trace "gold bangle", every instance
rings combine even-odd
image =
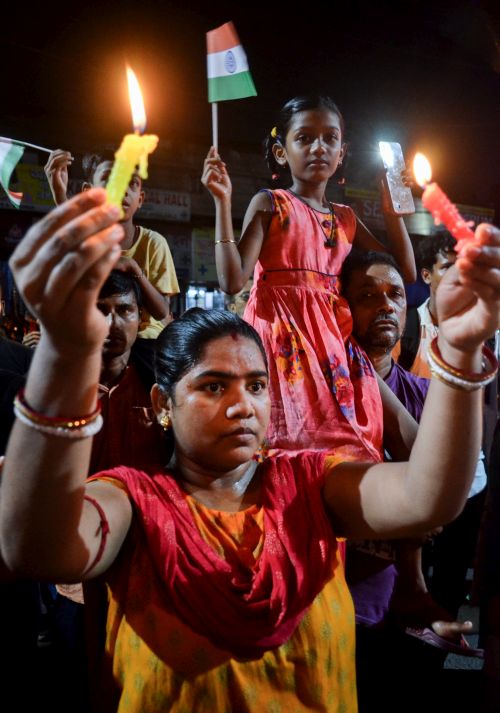
[[[219,239],[221,240],[216,240],[215,243],[216,245],[222,243],[235,243],[237,242],[233,239]]]

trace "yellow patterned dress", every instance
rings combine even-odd
[[[147,542],[149,525],[139,516],[134,523],[119,558],[106,577],[109,603],[108,607],[106,649],[99,698],[99,710],[104,712],[135,713],[302,713],[309,711],[336,713],[353,713],[357,711],[354,660],[354,615],[352,602],[344,577],[343,565],[331,533],[328,577],[306,610],[289,639],[280,645],[250,658],[237,657],[188,626],[172,609]],[[260,560],[265,541],[266,502],[235,513],[210,510],[185,493],[182,500],[204,542],[220,557],[237,569],[252,571]],[[98,475],[129,491],[143,488],[157,513],[157,494],[148,484],[136,486],[140,471],[131,471],[131,478],[125,486],[122,476],[115,481],[117,469]],[[303,534],[295,493],[290,502],[296,524],[296,532]],[[323,478],[315,480],[304,485],[314,490],[321,486]],[[222,606],[215,614],[224,620],[226,612]],[[202,579],[191,584],[203,591],[204,583]],[[207,600],[206,615],[214,616]],[[284,586],[295,587],[291,576]],[[135,503],[140,500],[134,492],[130,495]],[[311,547],[318,545],[312,534]],[[233,636],[239,637],[237,625]]]

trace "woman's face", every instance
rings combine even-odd
[[[211,471],[223,473],[233,469],[251,460],[264,438],[270,415],[270,406],[267,371],[260,350],[254,341],[238,335],[221,337],[206,345],[202,359],[175,385],[174,399],[168,399],[164,406],[170,417],[175,437],[177,464],[182,467],[183,462]]]

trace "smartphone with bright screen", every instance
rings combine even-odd
[[[413,213],[415,209],[412,193],[410,188],[403,183],[402,174],[406,167],[401,146],[398,142],[391,142],[379,141],[379,147],[380,153],[386,172],[384,179],[386,183],[390,197],[392,210],[395,215],[405,215]]]

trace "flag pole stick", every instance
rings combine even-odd
[[[212,110],[212,144],[217,150],[218,146],[218,105],[216,101],[211,104]]]
[[[41,146],[26,142],[18,140],[8,138],[0,136],[0,142],[4,142],[18,145],[33,148],[37,150],[45,152],[51,154],[52,150]]]

